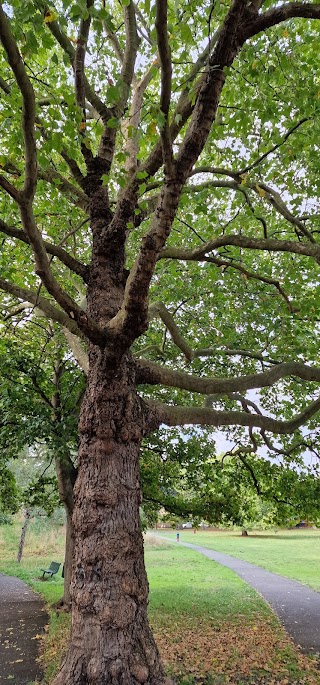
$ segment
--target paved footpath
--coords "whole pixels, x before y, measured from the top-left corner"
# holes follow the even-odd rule
[[[48,618],[44,608],[44,604],[40,597],[36,594],[24,583],[16,578],[0,574],[0,684],[25,685],[31,681],[41,677],[42,671],[36,660],[38,656],[38,640],[36,636],[43,633],[44,627],[48,623]]]
[[[262,568],[228,555],[197,545],[181,542],[178,543],[201,553],[207,557],[231,569],[261,594],[273,608],[287,632],[304,653],[320,654],[320,593],[313,590],[299,582],[295,581],[265,570]]]

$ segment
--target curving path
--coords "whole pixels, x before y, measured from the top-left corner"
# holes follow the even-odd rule
[[[320,593],[313,590],[299,582],[289,579],[237,558],[200,546],[180,541],[178,544],[188,547],[225,566],[232,570],[261,594],[267,601],[278,616],[287,632],[304,653],[320,654]]]
[[[38,656],[38,641],[36,636],[42,633],[44,628],[48,621],[43,602],[26,584],[16,578],[0,574],[0,684],[27,685],[31,681],[41,677],[42,673],[40,666],[36,660]]]

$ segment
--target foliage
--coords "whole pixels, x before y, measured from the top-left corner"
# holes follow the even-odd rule
[[[203,519],[210,523],[226,525],[238,525],[246,528],[255,527],[258,523],[262,526],[288,525],[300,519],[309,519],[315,523],[319,522],[319,480],[317,470],[311,470],[304,466],[285,465],[278,461],[272,461],[259,458],[253,453],[245,455],[238,453],[217,457],[209,435],[202,431],[186,432],[171,430],[169,436],[167,431],[162,431],[146,440],[141,457],[141,473],[145,500],[152,509],[163,506],[167,512],[172,513],[181,518],[191,518],[195,524]]]
[[[0,465],[3,471],[2,488],[9,482],[13,485],[16,499],[16,508],[22,504],[35,511],[41,509],[51,516],[59,502],[56,479],[53,462],[55,458],[63,459],[67,449],[76,454],[77,437],[78,402],[83,390],[82,376],[68,354],[60,347],[59,352],[64,356],[64,371],[60,379],[59,389],[60,393],[59,419],[58,426],[52,403],[54,363],[57,352],[57,333],[49,335],[45,328],[35,332],[34,327],[24,327],[23,331],[15,331],[8,325],[6,338],[1,341],[0,365],[2,378],[0,393],[0,402],[2,413],[2,420],[0,428],[0,442],[1,450]],[[13,509],[8,490],[4,495],[6,508]],[[43,352],[39,359],[39,349],[41,345]]]
[[[9,469],[5,466],[0,463],[0,513],[3,518],[8,512],[12,514],[16,512],[18,508],[18,492],[15,480],[13,475]]]
[[[276,503],[275,521],[289,516],[288,492],[297,511],[317,516],[315,506],[319,434],[319,288],[319,180],[316,172],[319,135],[318,23],[319,3],[229,0],[225,3],[144,0],[136,6],[132,1],[59,0],[49,7],[43,0],[0,2],[0,115],[1,121],[0,228],[3,238],[0,260],[0,279],[3,344],[12,353],[14,382],[5,383],[0,405],[4,417],[0,444],[9,443],[12,456],[23,446],[43,441],[55,457],[76,445],[75,423],[80,397],[69,384],[69,372],[81,383],[65,341],[89,378],[82,408],[78,492],[75,513],[81,532],[95,516],[98,520],[83,544],[78,534],[76,551],[88,572],[110,525],[107,503],[114,502],[112,530],[139,530],[138,505],[140,498],[137,464],[140,442],[160,426],[187,427],[189,439],[169,432],[167,460],[149,446],[141,468],[149,503],[163,498],[168,509],[212,520],[244,521],[254,517],[258,494]],[[196,425],[222,431],[229,444],[229,460],[205,458],[205,440],[188,427]],[[96,580],[104,599],[119,581],[119,598],[131,602],[112,559],[98,552],[110,569]],[[101,654],[74,660],[101,682],[112,676],[94,671],[104,667]],[[52,370],[57,377],[55,345],[59,348],[62,407],[52,397]],[[81,611],[76,612],[80,623],[87,621],[92,593],[81,588]],[[101,464],[108,468],[110,452],[114,458],[113,477],[100,484]],[[140,679],[150,672],[149,663],[137,667],[128,646],[127,658]],[[76,679],[69,656],[57,683]],[[135,575],[142,547],[137,542],[129,573]],[[19,431],[11,417],[15,401],[18,407]],[[126,452],[127,474],[116,472]],[[28,330],[28,344],[19,350],[19,339]],[[31,384],[39,391],[28,402]],[[103,638],[93,648],[103,650]],[[117,644],[134,644],[121,638]]]
[[[265,370],[288,359],[318,364],[318,347],[314,330],[318,319],[317,256],[318,182],[315,170],[319,120],[319,86],[315,73],[317,24],[298,18],[250,38],[227,73],[218,113],[196,167],[183,191],[167,249],[158,260],[150,291],[151,301],[162,301],[173,316],[185,345],[181,345],[167,316],[152,316],[148,333],[135,343],[135,351],[151,361],[165,362],[169,368],[189,368],[186,345],[204,353],[192,356],[192,372],[200,376],[231,377]],[[43,3],[24,3],[10,2],[11,29],[21,51],[36,96],[37,112],[35,130],[39,167],[39,182],[33,208],[40,228],[51,243],[64,246],[81,261],[86,262],[90,248],[84,190],[78,187],[79,177],[68,161],[72,158],[83,172],[82,143],[96,151],[102,129],[102,117],[93,116],[90,101],[83,130],[81,109],[77,103],[72,83],[70,59],[80,18],[85,16],[84,3],[62,3],[42,14]],[[148,228],[162,178],[161,169],[153,174],[142,169],[159,136],[164,120],[157,104],[160,76],[156,55],[155,6],[147,2],[141,5],[138,21],[141,37],[134,85],[144,76],[146,63],[150,68],[137,130],[129,119],[127,133],[118,128],[111,172],[102,176],[113,202],[128,180],[126,165],[131,141],[138,137],[138,161],[139,201],[128,237],[127,265],[131,267],[143,232]],[[178,104],[181,91],[194,107],[198,86],[189,64],[190,50],[195,63],[207,31],[207,11],[194,5],[167,7],[172,54],[175,55],[170,116],[178,129],[176,148],[181,144],[186,128]],[[122,99],[124,84],[119,72],[119,57],[125,42],[119,26],[120,9],[113,5],[90,9],[92,24],[86,75],[110,108]],[[13,195],[5,192],[9,183],[20,191],[24,180],[20,114],[21,96],[4,52],[1,56],[3,78],[1,108],[3,157],[2,218],[11,224],[20,221]],[[2,273],[3,309],[7,314],[20,296],[7,290],[6,281],[28,289],[38,288],[38,278],[34,276],[28,245],[12,236],[3,223]],[[272,411],[274,417],[288,420],[317,396],[314,382],[301,383],[293,373],[271,388],[258,391],[261,411]],[[308,430],[279,438],[280,444],[273,447],[293,456],[317,444],[317,422],[310,418]],[[71,272],[60,258],[52,260],[52,270],[77,303],[85,290],[78,273]],[[158,387],[152,395],[162,401],[201,404],[201,397]],[[27,307],[15,313],[13,320],[16,333],[21,325],[38,325]],[[229,411],[241,405],[239,397],[215,397],[213,407]],[[247,444],[251,441],[246,429],[227,427],[226,432],[231,440]],[[212,35],[226,12],[221,5],[210,17]],[[230,234],[239,238],[237,245],[215,246],[214,241]],[[185,259],[176,259],[171,249],[176,246],[187,251]],[[56,41],[56,22],[67,39],[65,44]],[[259,448],[265,437],[255,430],[254,439]],[[253,250],[240,235],[257,242]],[[109,131],[119,122],[112,117],[108,122]],[[38,406],[33,425],[44,407]]]

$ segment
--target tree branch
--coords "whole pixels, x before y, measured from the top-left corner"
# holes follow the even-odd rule
[[[11,197],[15,200],[15,202],[19,204],[21,201],[21,195],[20,191],[17,190],[14,185],[10,183],[7,178],[2,175],[0,175],[0,187]]]
[[[125,86],[122,95],[117,104],[115,110],[115,115],[119,117],[122,116],[127,103],[130,90],[134,76],[134,70],[139,42],[137,31],[135,7],[133,0],[131,0],[128,5],[123,7],[124,15],[124,22],[126,39],[125,42],[125,49],[123,55],[123,59],[121,73],[120,77]]]
[[[231,378],[208,378],[200,377],[166,368],[147,360],[137,359],[136,362],[138,384],[162,385],[168,387],[173,387],[206,395],[217,394],[227,394],[237,392],[243,392],[252,389],[256,389],[264,387],[271,387],[280,380],[291,376],[297,378],[310,382],[320,383],[320,368],[309,366],[300,362],[286,362],[277,364],[264,372]]]
[[[192,68],[189,74],[184,81],[185,87],[182,91],[172,117],[172,122],[170,126],[170,134],[172,142],[174,141],[185,124],[190,117],[194,108],[193,104],[190,97],[190,85],[205,66],[208,60],[209,50],[217,41],[220,34],[220,28],[211,40],[210,44],[208,43],[200,55],[198,59]],[[142,166],[142,170],[147,172],[151,177],[155,174],[161,166],[163,157],[161,139],[155,146],[149,155],[146,161]],[[196,85],[194,87],[195,93],[198,93],[206,77],[206,74],[201,74]]]
[[[91,87],[86,77],[84,75],[84,82],[85,96],[105,124],[110,119],[112,115],[111,111],[99,97]],[[50,31],[63,50],[69,58],[72,68],[74,68],[75,50],[71,42],[67,36],[62,30],[58,22],[55,20],[47,24]],[[43,9],[44,13],[48,10],[48,6],[43,2]]]
[[[158,255],[163,247],[170,232],[180,197],[180,185],[175,181],[170,181],[164,186],[148,232],[142,239],[139,253],[127,279],[122,307],[114,318],[109,322],[108,331],[113,335],[117,336],[120,347],[132,342],[148,329],[148,297],[149,287]]]
[[[193,249],[188,249],[168,247],[164,248],[159,255],[158,259],[167,258],[185,260],[193,260],[200,261],[206,257],[207,253],[224,246],[234,246],[256,250],[260,250],[272,252],[287,252],[312,257],[320,264],[320,245],[314,243],[312,244],[297,242],[286,240],[254,238],[248,237],[241,234],[223,235],[213,239]]]
[[[169,123],[169,111],[171,99],[172,72],[171,53],[168,36],[167,21],[167,0],[156,0],[156,17],[155,26],[157,35],[158,51],[160,60],[161,74],[160,110],[164,116],[164,122],[161,131],[161,136],[164,166],[167,177],[174,177],[174,167],[172,145]]]
[[[57,191],[67,195],[75,205],[81,208],[84,212],[88,212],[89,199],[87,195],[79,188],[72,183],[53,168],[49,168],[45,170],[39,168],[38,175],[39,179],[43,180],[55,187]]]
[[[89,361],[88,354],[82,346],[78,336],[76,336],[67,328],[63,327],[62,331],[65,337],[73,355],[80,367],[84,372],[86,376],[88,375],[89,365]]]
[[[242,412],[230,411],[216,411],[206,408],[193,407],[171,406],[156,402],[147,401],[147,405],[151,411],[157,413],[159,422],[168,426],[195,425],[204,425],[218,427],[233,425],[262,428],[262,430],[271,432],[275,434],[290,434],[303,425],[315,415],[320,409],[320,398],[318,398],[292,419],[288,421],[284,421],[261,415]]]
[[[258,34],[259,33],[268,29],[291,18],[295,18],[320,19],[320,4],[314,3],[309,3],[293,2],[284,4],[281,6],[272,8],[263,13],[257,14],[249,19],[249,16],[245,28],[244,26],[245,40]]]
[[[203,259],[207,262],[212,263],[225,270],[231,268],[232,268],[240,272],[243,276],[245,278],[257,280],[261,282],[275,287],[286,303],[290,312],[294,312],[294,308],[288,296],[278,280],[258,274],[249,270],[242,264],[229,260],[222,259],[218,257],[207,257]]]
[[[138,46],[138,40],[134,2],[130,0],[129,4],[123,8],[124,14],[124,21],[126,37],[125,49],[123,53],[122,66],[120,79],[122,87],[122,93],[119,97],[117,102],[111,111],[111,115],[119,120],[122,117],[127,103],[132,82],[134,75],[134,69]],[[104,121],[105,126],[99,144],[99,157],[105,160],[107,164],[106,168],[107,172],[111,166],[114,149],[116,132],[116,128],[108,128],[107,121]]]
[[[311,116],[303,118],[287,131],[280,142],[271,147],[268,151],[263,154],[253,162],[247,166],[242,169],[239,173],[240,176],[244,174],[249,172],[258,165],[271,154],[281,147],[294,132],[299,128],[306,122],[312,120]]]
[[[188,361],[192,361],[194,357],[194,351],[190,347],[181,333],[172,316],[169,311],[166,307],[163,302],[158,301],[153,303],[149,306],[149,321],[158,316],[159,316],[169,331],[171,335],[173,341],[176,345],[184,354]]]
[[[58,258],[60,261],[72,271],[77,274],[87,283],[88,278],[88,270],[87,266],[78,261],[62,248],[43,240],[44,247],[47,253]],[[6,235],[18,239],[26,244],[31,245],[30,239],[25,232],[12,226],[10,226],[0,219],[0,231]]]
[[[80,129],[80,133],[83,139],[85,135],[86,123],[85,94],[85,59],[91,21],[90,11],[87,17],[81,19],[79,31],[73,64],[75,80],[75,88],[76,100],[82,112],[82,120]],[[82,155],[88,166],[93,157],[92,153],[88,146],[83,141],[81,147]],[[87,9],[89,10],[93,4],[93,0],[87,0]]]
[[[178,206],[183,186],[208,137],[219,102],[221,92],[225,79],[224,67],[230,66],[240,49],[242,43],[238,35],[247,0],[234,0],[220,31],[216,46],[210,59],[209,71],[201,87],[191,123],[179,151],[174,178],[169,178],[162,191],[148,233],[144,236],[138,256],[132,268],[126,284],[123,304],[117,315],[109,322],[108,331],[111,335],[116,335],[120,348],[131,343],[147,329],[148,295],[149,287],[157,258],[169,235]],[[134,180],[131,185],[132,189],[136,185]],[[130,195],[128,186],[126,192]],[[233,36],[232,42],[229,36]]]
[[[226,78],[226,68],[230,67],[245,41],[242,34],[242,28],[246,14],[246,0],[233,0],[219,33],[216,45],[209,59],[208,71],[200,89],[190,123],[177,156],[177,175],[184,183],[201,153],[209,134],[218,108],[220,97]]]
[[[35,125],[35,97],[33,88],[28,76],[22,59],[16,43],[11,32],[9,22],[7,16],[0,4],[0,38],[8,58],[8,62],[11,68],[23,98],[22,117],[22,125],[25,147],[25,176],[23,192],[21,194],[30,201],[34,196],[37,183],[37,154],[34,127]]]
[[[20,287],[1,278],[0,279],[0,289],[7,293],[12,295],[20,300],[26,301],[30,303],[30,305],[40,309],[47,317],[61,324],[69,330],[70,332],[79,337],[83,337],[83,334],[77,325],[75,321],[70,318],[61,310],[56,307],[50,302],[36,293],[26,288]]]
[[[126,140],[125,148],[124,150],[126,157],[125,170],[130,176],[137,171],[137,156],[139,152],[139,139],[138,130],[140,122],[143,98],[145,91],[153,76],[153,67],[150,67],[141,80],[134,85],[133,95],[128,118],[123,124],[122,128],[122,132]],[[130,136],[128,130],[130,126]]]

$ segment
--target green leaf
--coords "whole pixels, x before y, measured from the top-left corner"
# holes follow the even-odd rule
[[[108,120],[107,125],[107,127],[112,129],[113,128],[118,128],[119,124],[119,120],[117,118],[113,117],[112,117]]]
[[[139,194],[143,194],[145,191],[147,187],[146,183],[141,183],[143,184],[140,184],[138,188]]]
[[[136,175],[138,179],[143,179],[147,177],[148,177],[148,173],[145,171],[138,171]]]

